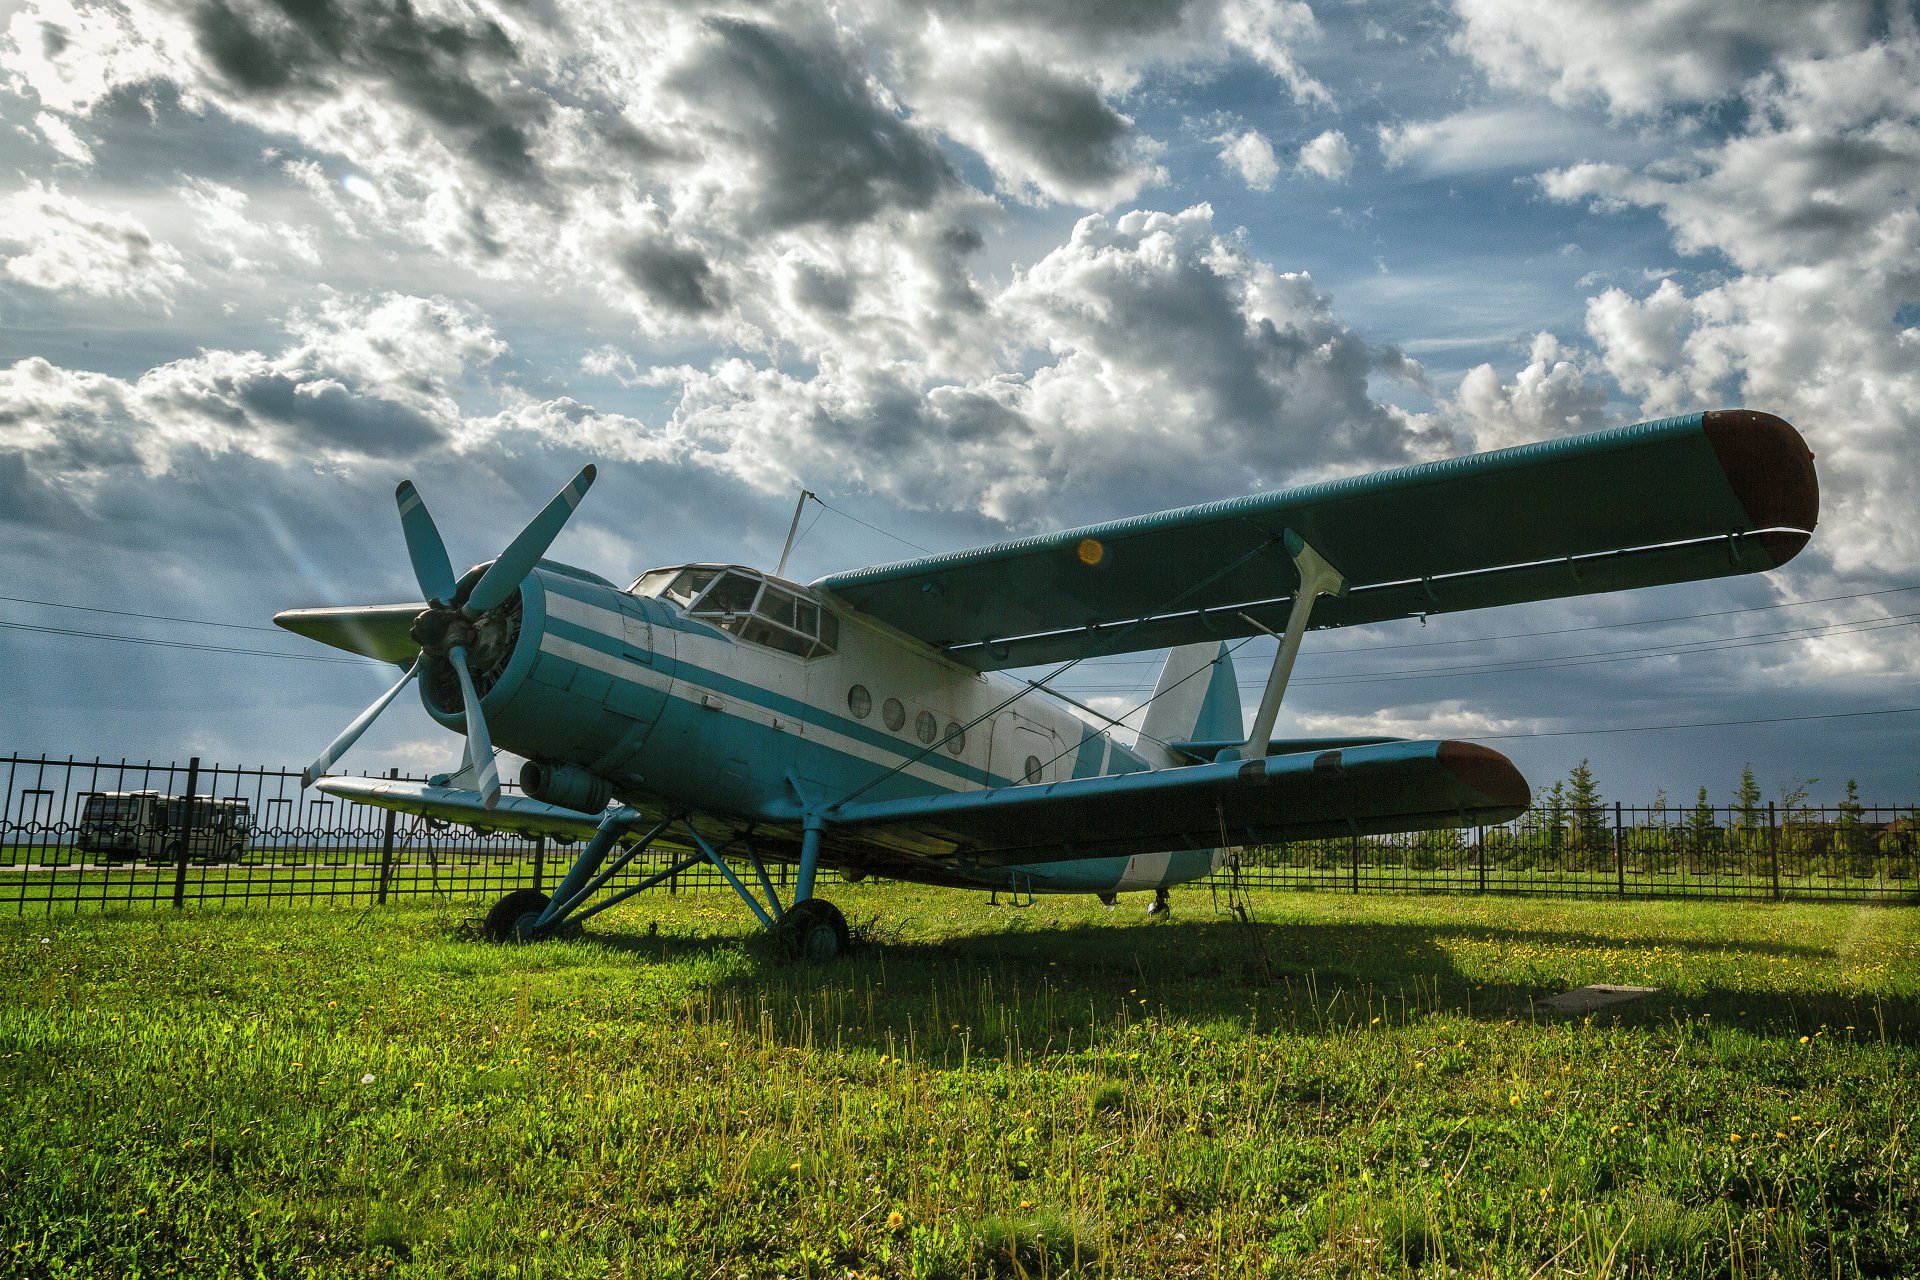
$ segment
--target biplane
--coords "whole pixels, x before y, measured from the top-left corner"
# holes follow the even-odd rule
[[[307,781],[353,801],[461,823],[585,841],[552,896],[520,888],[493,905],[486,931],[501,940],[548,937],[699,862],[714,865],[756,917],[805,958],[832,958],[848,945],[845,917],[817,892],[820,871],[1021,893],[1154,891],[1210,874],[1239,845],[1504,823],[1526,810],[1530,787],[1507,758],[1474,742],[1271,736],[1295,657],[1306,632],[1774,569],[1809,541],[1819,505],[1812,455],[1793,426],[1765,412],[1716,411],[1249,496],[825,576],[805,584],[739,564],[690,564],[646,570],[627,585],[543,557],[595,477],[589,465],[496,558],[457,575],[427,506],[411,482],[398,485],[399,519],[422,601],[280,612],[281,627],[400,668],[400,679],[337,736],[306,773]],[[424,782],[324,776],[375,718],[413,683],[429,716],[468,740],[464,768]],[[1093,721],[1017,670],[1161,648],[1170,651],[1136,736]],[[1279,640],[1260,700],[1246,723],[1228,644],[1265,633]],[[495,749],[522,756],[521,795],[502,795]],[[671,854],[663,871],[614,883],[637,855],[653,847]],[[784,902],[768,867],[791,863],[791,894]]]

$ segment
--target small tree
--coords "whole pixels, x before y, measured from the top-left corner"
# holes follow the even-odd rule
[[[1871,878],[1874,871],[1872,851],[1865,827],[1864,808],[1859,799],[1857,781],[1850,777],[1845,783],[1845,796],[1838,808],[1836,827],[1836,841],[1839,853],[1846,861],[1847,873],[1860,878]]]
[[[1566,794],[1566,804],[1572,825],[1572,847],[1577,853],[1592,856],[1608,846],[1607,833],[1602,808],[1603,802],[1587,759],[1583,758],[1570,772]]]
[[[1794,859],[1794,867],[1804,872],[1806,856],[1814,852],[1813,825],[1810,809],[1806,802],[1812,788],[1820,779],[1795,777],[1781,783],[1779,789],[1780,812],[1779,852]]]
[[[1739,843],[1742,848],[1749,849],[1760,847],[1759,833],[1763,827],[1762,792],[1749,763],[1743,767],[1740,783],[1733,797],[1736,814],[1741,835]]]
[[[1699,788],[1696,803],[1688,817],[1685,828],[1687,847],[1696,859],[1696,869],[1701,868],[1715,844],[1718,831],[1715,812],[1709,800],[1707,788],[1703,785]]]
[[[1549,847],[1557,853],[1565,846],[1567,809],[1564,784],[1557,779],[1546,792],[1542,806],[1547,829]]]

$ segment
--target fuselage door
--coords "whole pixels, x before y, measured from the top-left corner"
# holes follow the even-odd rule
[[[1011,711],[1005,711],[994,718],[989,769],[997,785],[1014,785],[1057,780],[1066,776],[1070,762],[1061,757],[1061,746],[1052,731]]]

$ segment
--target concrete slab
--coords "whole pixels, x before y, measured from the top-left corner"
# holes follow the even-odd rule
[[[1641,999],[1658,992],[1659,988],[1640,986],[1605,984],[1593,984],[1538,1002],[1543,1007],[1562,1013],[1583,1014]]]

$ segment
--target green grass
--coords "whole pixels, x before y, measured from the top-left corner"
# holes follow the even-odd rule
[[[1911,1132],[1920,1086],[1920,915],[1898,908],[1256,895],[1254,927],[1212,913],[1207,891],[1177,893],[1174,921],[1146,924],[1137,897],[1112,914],[1082,899],[993,908],[978,894],[834,883],[829,892],[878,944],[824,968],[782,963],[721,894],[644,898],[598,918],[583,940],[505,949],[469,940],[461,917],[485,905],[90,913],[0,922],[0,1273],[33,1276],[266,1276],[1839,1275],[1920,1273],[1920,1163]],[[1540,998],[1595,980],[1662,988],[1616,1016],[1567,1020],[1538,1008]]]

